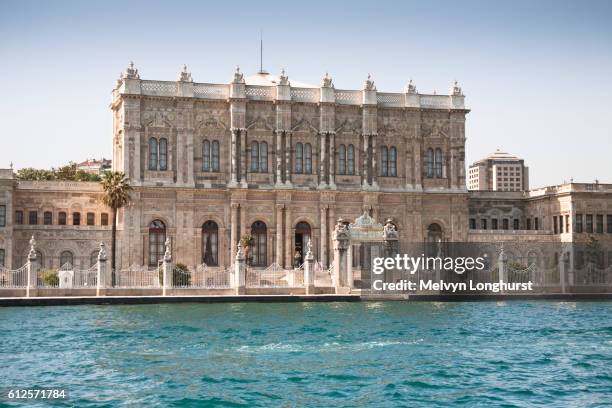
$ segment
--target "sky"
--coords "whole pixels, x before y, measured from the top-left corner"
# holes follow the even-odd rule
[[[182,65],[186,63],[196,82],[228,83],[237,64],[247,75],[259,70],[259,34],[263,32],[265,69],[277,74],[283,67],[291,79],[318,84],[327,70],[337,88],[359,89],[370,72],[380,92],[401,92],[411,78],[421,93],[447,93],[452,81],[458,80],[470,109],[466,124],[466,161],[468,165],[498,148],[523,158],[530,169],[530,187],[559,184],[572,178],[575,182],[612,181],[612,1],[335,1],[192,1],[14,1],[0,0],[0,142],[0,168],[49,167],[93,157],[111,157],[111,90],[118,75],[132,59],[144,79],[175,80]]]

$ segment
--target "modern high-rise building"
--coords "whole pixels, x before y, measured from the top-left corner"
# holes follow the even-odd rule
[[[498,149],[495,152],[480,160],[474,163],[469,167],[468,176],[468,190],[507,191],[524,191],[529,190],[529,178],[528,167],[524,165],[524,160]]]

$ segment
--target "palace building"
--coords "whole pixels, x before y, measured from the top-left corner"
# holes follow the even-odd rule
[[[326,266],[332,261],[332,232],[338,219],[354,220],[366,211],[378,222],[389,220],[396,226],[401,242],[421,242],[430,240],[456,242],[513,240],[559,242],[585,241],[591,233],[612,242],[612,185],[573,183],[531,191],[467,191],[465,167],[465,122],[468,112],[462,91],[455,81],[448,95],[420,94],[411,80],[402,93],[379,93],[370,75],[359,90],[336,89],[330,76],[326,74],[318,86],[291,80],[283,71],[279,76],[262,72],[246,77],[237,68],[229,84],[197,83],[184,66],[176,81],[141,80],[138,70],[131,63],[114,85],[111,106],[113,121],[113,170],[124,171],[134,188],[132,203],[119,212],[118,267],[137,265],[157,266],[163,256],[166,237],[172,241],[172,259],[193,268],[202,263],[212,266],[230,266],[241,236],[252,235],[251,264],[254,268],[277,264],[285,268],[301,262],[306,242],[312,241],[315,258]],[[11,170],[0,170],[0,263],[16,268],[26,262],[29,237],[36,236],[39,260],[43,268],[56,268],[67,262],[84,268],[94,264],[99,242],[110,243],[109,209],[100,204],[101,189],[98,183],[16,180]],[[612,251],[605,259],[612,264]]]

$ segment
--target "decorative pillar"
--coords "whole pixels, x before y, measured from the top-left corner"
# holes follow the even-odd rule
[[[568,252],[563,252],[559,259],[560,259],[559,266],[560,284],[562,293],[566,293],[566,274],[567,268],[569,261],[569,256]]]
[[[237,250],[234,265],[234,286],[236,295],[245,294],[246,290],[246,272],[245,257],[243,253],[241,243],[238,243]]]
[[[335,132],[330,133],[329,156],[329,165],[328,170],[329,176],[329,184],[331,188],[335,188],[335,136]]]
[[[421,143],[419,140],[415,139],[413,143],[413,159],[414,165],[413,169],[414,175],[414,181],[415,189],[421,190],[423,183],[422,184],[423,168],[421,158],[422,151],[421,147]]]
[[[285,185],[290,187],[292,185],[291,180],[291,152],[292,148],[291,143],[291,132],[289,131],[284,132],[285,138],[285,162],[286,160],[285,167]]]
[[[366,188],[369,184],[369,173],[370,175],[369,168],[369,137],[367,134],[363,134],[362,142],[363,144],[363,149],[362,156],[363,154],[362,167],[362,186]]]
[[[371,152],[372,164],[372,169],[371,167],[372,176],[371,174],[372,181],[371,185],[374,187],[378,187],[377,178],[379,172],[378,168],[377,153],[377,135],[373,133],[372,138],[372,148]]]
[[[238,151],[238,147],[239,129],[231,129],[231,149],[230,164],[231,162],[230,172],[231,176],[230,185],[233,186],[237,185],[238,179],[239,168],[238,163],[239,152]]]
[[[325,186],[327,182],[326,165],[325,167],[326,161],[326,133],[322,132],[320,135],[320,152],[319,156],[320,166],[320,185]]]
[[[333,233],[334,253],[333,265],[334,283],[336,294],[350,292],[350,287],[347,288],[347,274],[349,266],[347,253],[350,245],[350,241],[348,229],[345,222],[342,218],[339,218],[336,225]]]
[[[101,292],[101,289],[105,289],[110,285],[108,285],[107,262],[107,256],[105,248],[105,244],[102,242],[100,245],[100,250],[98,255],[97,272],[97,277],[96,296],[100,296]]]
[[[335,209],[331,204],[328,208],[328,216],[327,220],[328,220],[327,224],[329,227],[329,234],[326,234],[326,249],[327,249],[325,257],[328,263],[324,265],[327,267],[333,262],[333,252],[332,254],[333,246],[332,241],[333,229],[335,225],[336,217],[335,213]]]
[[[276,240],[275,263],[280,266],[283,264],[283,230],[282,226],[283,226],[282,220],[283,216],[283,212],[284,204],[276,204]]]
[[[508,281],[507,280],[507,269],[508,259],[502,247],[499,256],[498,260],[499,280],[500,283]],[[503,289],[500,289],[500,294],[504,293]]]
[[[312,252],[312,240],[309,240],[307,244],[307,249],[305,257],[304,270],[304,281],[305,291],[307,295],[315,294],[315,271],[314,266],[315,262],[313,253]]]
[[[230,249],[231,247],[230,263],[231,265],[231,261],[235,255],[236,251],[236,247],[239,240],[238,223],[238,219],[239,203],[231,203],[230,206],[231,210],[230,233]]]
[[[320,250],[319,259],[324,268],[328,266],[327,256],[327,209],[325,206],[321,206],[320,213]]]
[[[285,209],[285,246],[286,244],[285,253],[285,268],[291,268],[293,264],[293,251],[294,249],[293,244],[292,227],[293,229],[292,213],[290,205],[287,205]]]
[[[279,186],[283,184],[282,163],[283,159],[282,154],[283,134],[284,132],[280,130],[276,130],[276,167],[275,171],[276,177],[276,185]]]
[[[241,186],[246,188],[248,183],[247,180],[247,169],[248,161],[247,156],[248,158],[247,150],[248,146],[247,145],[247,130],[243,128],[240,132],[240,174],[241,172],[240,178]]]
[[[26,297],[30,297],[31,295],[36,296],[37,289],[37,281],[38,267],[36,251],[35,247],[36,243],[33,234],[29,242],[30,244],[30,250],[28,254],[27,271],[27,276]]]
[[[167,238],[165,242],[165,252],[163,260],[163,265],[162,296],[166,296],[167,288],[172,286],[172,275],[173,269],[171,252],[170,243],[170,238]]]
[[[246,220],[246,205],[243,203],[241,203],[239,208],[240,214],[240,233],[239,231],[238,241],[240,241],[241,237],[248,233],[247,229]]]
[[[230,93],[229,97],[230,105],[231,151],[231,186],[237,186],[237,182],[241,181],[240,175],[241,170],[245,168],[240,166],[242,158],[241,149],[241,133],[245,133],[246,123],[246,86],[243,75],[237,66],[230,84]],[[246,180],[242,179],[243,183]]]

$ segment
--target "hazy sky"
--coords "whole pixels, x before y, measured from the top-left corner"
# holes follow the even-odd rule
[[[447,1],[398,2],[264,1],[166,2],[144,1],[0,1],[0,120],[0,167],[48,167],[92,157],[111,157],[111,89],[120,71],[133,59],[144,79],[175,80],[182,64],[186,63],[196,82],[228,82],[237,63],[249,75],[259,68],[259,30],[264,34],[264,68],[276,74],[284,66],[290,78],[316,84],[327,70],[338,88],[359,89],[370,71],[379,91],[400,92],[411,77],[421,93],[446,93],[453,79],[459,80],[471,112],[467,119],[467,164],[499,148],[525,158],[533,187],[570,180],[612,182],[612,1]]]

